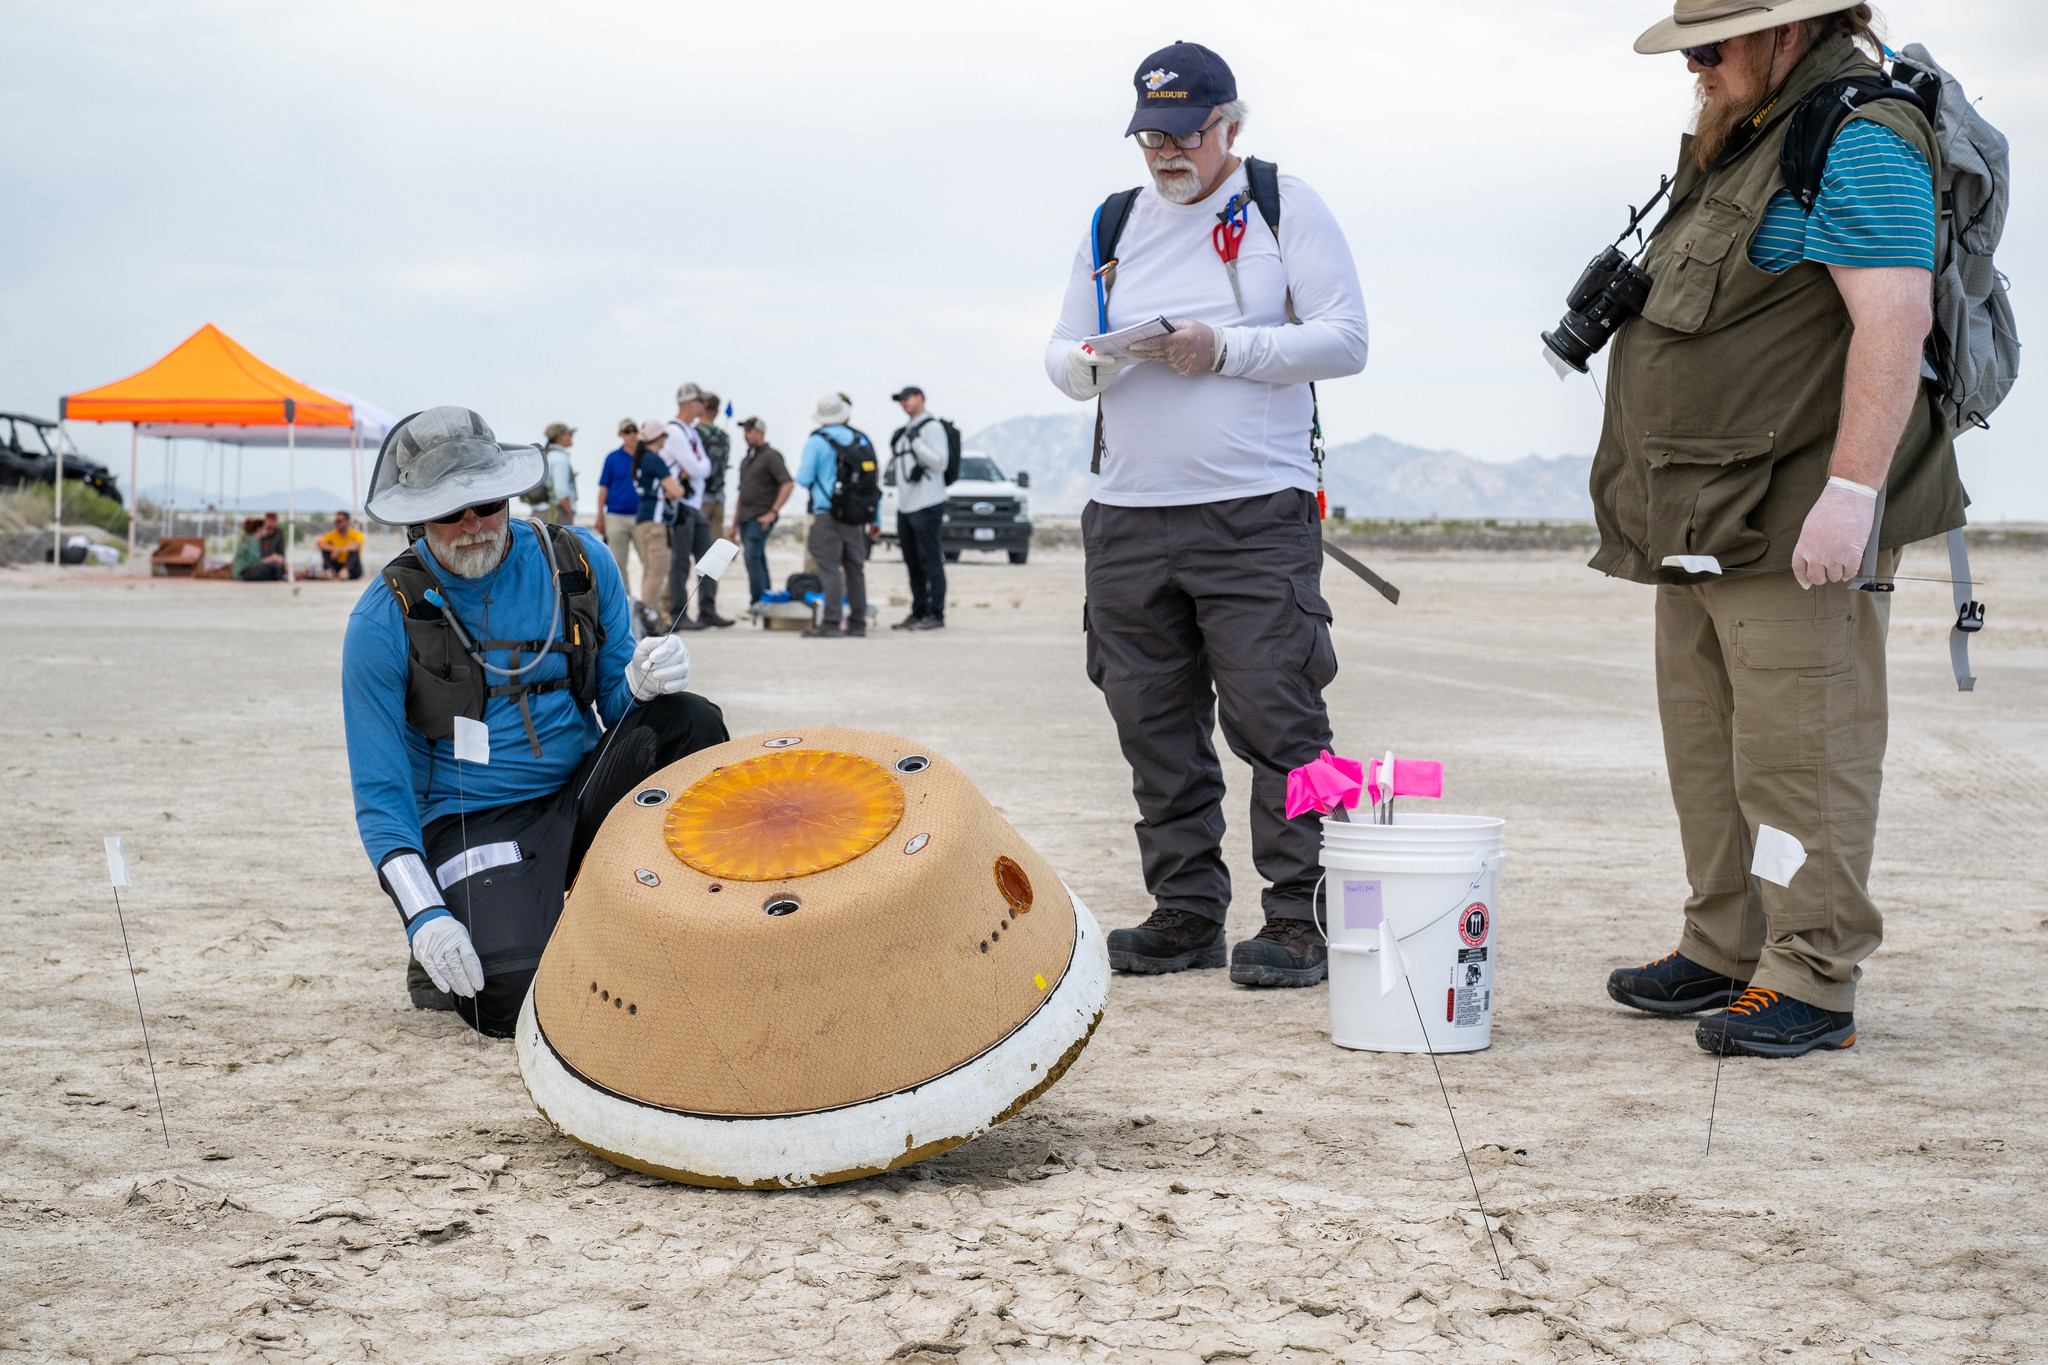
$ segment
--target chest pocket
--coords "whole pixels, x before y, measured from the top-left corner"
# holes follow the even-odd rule
[[[1709,315],[1723,272],[1730,268],[1730,256],[1739,261],[1741,254],[1734,249],[1754,221],[1752,213],[1729,200],[1712,199],[1696,216],[1667,230],[1678,238],[1670,256],[1653,274],[1656,280],[1642,315],[1653,324],[1686,333],[1699,332]]]

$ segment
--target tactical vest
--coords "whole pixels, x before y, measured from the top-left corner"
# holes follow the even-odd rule
[[[1695,581],[1693,576],[1661,564],[1671,555],[1714,556],[1726,572],[1786,572],[1805,519],[1825,485],[1841,415],[1846,359],[1853,328],[1827,266],[1806,260],[1775,276],[1750,263],[1749,248],[1771,199],[1782,186],[1779,153],[1799,99],[1823,82],[1871,67],[1844,36],[1824,40],[1796,67],[1753,142],[1703,177],[1692,158],[1693,137],[1682,138],[1672,212],[1653,237],[1642,263],[1655,283],[1642,314],[1618,330],[1609,364],[1605,419],[1589,482],[1602,543],[1590,565],[1608,574],[1646,583]],[[1965,501],[1936,389],[1924,381],[1890,468],[1880,545],[1889,550],[1963,525]],[[1886,100],[1855,111],[1902,136],[1938,175],[1939,156],[1929,123],[1916,106]]]
[[[535,759],[543,755],[528,703],[532,695],[570,689],[580,707],[588,707],[598,696],[597,658],[606,638],[595,579],[581,540],[572,528],[529,521],[529,527],[552,538],[558,590],[563,606],[559,638],[552,640],[476,640],[474,655],[457,637],[443,608],[428,600],[430,590],[445,600],[440,581],[414,546],[387,563],[381,575],[401,609],[410,652],[405,713],[410,724],[429,740],[453,739],[455,717],[483,721],[490,698],[515,697]],[[516,669],[532,655],[558,652],[567,656],[567,676],[530,682],[515,677],[495,686],[477,657],[491,650],[510,651],[509,665]]]

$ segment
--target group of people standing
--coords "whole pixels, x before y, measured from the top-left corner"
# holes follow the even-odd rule
[[[621,446],[608,454],[600,475],[594,526],[626,578],[629,551],[638,550],[642,568],[637,608],[646,634],[731,627],[735,621],[717,613],[717,580],[697,574],[695,618],[689,614],[691,569],[725,533],[725,492],[731,446],[730,436],[717,422],[721,399],[696,383],[685,383],[676,391],[677,410],[672,418],[623,419],[617,428]],[[758,418],[748,418],[740,425],[749,432],[762,427]]]

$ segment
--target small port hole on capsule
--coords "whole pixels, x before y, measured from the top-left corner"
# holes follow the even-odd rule
[[[926,756],[919,754],[912,754],[899,759],[895,765],[897,771],[906,774],[912,774],[923,771],[930,766],[931,760]]]
[[[624,1003],[622,999],[614,998],[613,1003],[615,1008],[622,1008]]]
[[[669,791],[656,787],[642,790],[635,797],[636,804],[645,807],[649,807],[661,804],[669,798]]]
[[[722,885],[714,883],[709,886],[708,890],[713,893],[717,893],[722,891]]]
[[[590,991],[595,994],[599,989],[598,983],[592,982],[590,986]]]
[[[988,950],[988,942],[985,940],[979,944],[979,951],[985,954]]]
[[[795,912],[799,907],[799,902],[794,899],[786,898],[779,898],[768,903],[765,908],[765,912],[771,916],[785,916]]]
[[[637,1004],[632,1004],[627,1006],[627,1013],[630,1015],[637,1015]]]
[[[601,992],[601,1001],[609,1001],[611,998],[608,991]]]

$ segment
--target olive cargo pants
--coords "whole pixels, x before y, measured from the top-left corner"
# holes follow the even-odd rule
[[[1222,857],[1224,778],[1212,738],[1218,715],[1230,749],[1253,768],[1250,826],[1255,867],[1269,885],[1261,898],[1266,919],[1310,919],[1320,860],[1320,828],[1313,814],[1289,822],[1284,815],[1286,776],[1333,742],[1321,691],[1338,671],[1329,631],[1330,609],[1319,591],[1322,552],[1315,495],[1291,489],[1260,497],[1188,506],[1132,508],[1089,503],[1082,518],[1087,596],[1083,615],[1089,678],[1103,692],[1128,763],[1141,819],[1135,826],[1146,886],[1161,908],[1186,910],[1222,922],[1231,899],[1230,875]]]
[[[1656,675],[1668,770],[1691,890],[1679,952],[1701,965],[1826,1010],[1852,1010],[1861,963],[1882,941],[1882,919],[1867,891],[1887,735],[1886,642],[1889,598],[1835,584],[1803,590],[1788,571],[1656,589]],[[1784,831],[1806,848],[1807,859],[1785,888],[1749,875],[1750,855],[1759,823]],[[1897,552],[1880,557],[1880,574],[1893,572]]]

